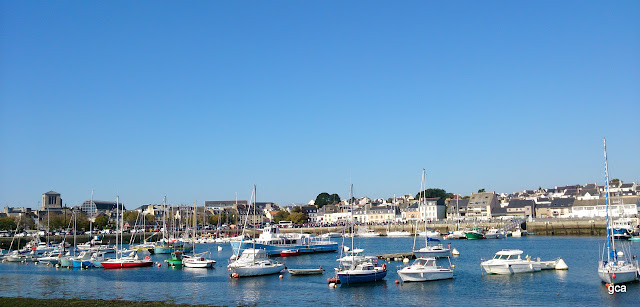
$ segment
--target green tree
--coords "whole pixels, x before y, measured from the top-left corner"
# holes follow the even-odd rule
[[[131,225],[132,225],[137,221],[139,214],[139,212],[135,210],[131,210],[133,211],[125,211],[123,215],[123,220]]]
[[[274,217],[274,223],[278,223],[281,221],[288,221],[289,219],[290,214],[288,212],[284,211],[278,211]]]
[[[17,218],[16,218],[8,216],[6,217],[4,217],[0,218],[0,230],[15,231],[17,225],[16,224]]]
[[[481,189],[480,190],[479,188],[478,193],[484,193],[485,191],[485,189],[483,188]]]
[[[325,192],[318,194],[315,201],[315,205],[319,208],[329,204],[335,204],[340,202],[341,200],[338,194],[329,194]]]
[[[152,214],[148,214],[146,215],[145,216],[145,221],[147,225],[152,224],[154,224],[156,220],[155,216]]]
[[[303,212],[292,212],[287,218],[287,220],[289,220],[297,224],[303,224],[307,222],[308,218],[307,214],[306,214]]]
[[[418,199],[425,198],[440,198],[442,199],[453,198],[453,194],[451,193],[447,193],[444,189],[440,189],[437,188],[433,189],[428,189],[418,193],[417,197]]]
[[[94,224],[93,222],[94,227],[101,229],[104,229],[109,223],[109,217],[104,214],[99,214],[95,219]]]

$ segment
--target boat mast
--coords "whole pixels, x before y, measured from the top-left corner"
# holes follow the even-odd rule
[[[164,196],[163,199],[163,228],[162,230],[163,234],[163,238],[166,242],[167,238],[166,227],[166,196]]]
[[[613,238],[613,231],[611,227],[610,228],[611,218],[612,218],[610,213],[609,202],[610,195],[609,188],[609,183],[608,166],[606,144],[606,138],[603,138],[604,149],[605,169],[605,193],[606,213],[607,225],[606,223],[607,229],[607,258],[610,262],[613,255],[614,262],[616,260],[615,249],[615,244]]]
[[[92,223],[94,214],[94,210],[93,208],[94,206],[93,201],[93,197],[94,191],[92,188],[91,196],[91,200],[90,209],[88,210],[90,214],[89,218],[90,222],[90,242],[93,234],[92,229]]]
[[[197,201],[194,201],[194,226],[192,242],[193,242],[193,248],[192,253],[193,251],[193,255],[195,258],[195,246],[197,222],[197,205],[196,207]]]
[[[116,199],[116,246],[115,244],[116,252],[116,259],[119,259],[118,254],[118,240],[119,242],[118,238],[119,220],[119,196],[117,196]]]
[[[355,224],[353,217],[353,197],[354,199],[353,192],[353,185],[351,182],[350,187],[350,194],[349,198],[350,204],[351,210],[350,208],[351,218],[351,224],[352,228],[351,232],[352,236],[351,235],[352,242],[351,247],[353,251],[354,247],[355,228],[354,224]],[[355,265],[355,261],[353,261],[352,262],[352,267],[356,266]],[[356,255],[352,253],[353,257]],[[351,259],[355,260],[355,258]]]

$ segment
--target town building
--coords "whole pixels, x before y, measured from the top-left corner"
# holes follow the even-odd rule
[[[492,217],[492,211],[499,206],[498,200],[495,192],[484,192],[480,193],[472,193],[469,199],[465,214],[465,217],[482,218],[487,219]]]
[[[62,210],[62,203],[61,194],[57,192],[53,191],[50,191],[43,194],[42,195],[42,204],[41,211],[42,211],[55,212],[53,211],[61,212]]]

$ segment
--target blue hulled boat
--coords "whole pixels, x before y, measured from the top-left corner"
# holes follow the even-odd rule
[[[251,248],[260,249],[264,250],[270,255],[279,255],[282,251],[289,250],[298,250],[303,253],[335,252],[338,248],[338,243],[328,240],[318,238],[308,234],[294,233],[288,233],[284,234],[280,232],[278,226],[268,226],[263,229],[263,233],[259,237],[255,239],[235,241],[230,242],[234,254],[240,254],[240,251]]]

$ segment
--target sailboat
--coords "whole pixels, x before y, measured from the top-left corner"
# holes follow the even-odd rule
[[[172,218],[172,227],[174,230],[174,234],[168,234],[167,230],[166,219],[166,195],[163,199],[163,239],[158,242],[154,248],[154,254],[170,254],[175,251],[188,252],[194,247],[185,244],[176,238],[175,237],[175,220],[176,219]]]
[[[207,259],[199,255],[205,254],[204,253],[198,254],[195,253],[195,243],[197,224],[197,211],[196,202],[194,202],[194,220],[193,225],[194,223],[193,232],[193,243],[194,247],[192,256],[183,255],[182,259],[182,263],[185,267],[192,268],[212,268],[216,261],[211,259]]]
[[[120,245],[119,249],[117,248],[118,242],[118,235],[116,235],[116,258],[109,259],[104,261],[100,263],[104,268],[122,268],[143,267],[152,266],[153,263],[149,256],[144,257],[144,259],[139,259],[137,253],[133,252],[128,256],[122,256],[122,238],[120,238]],[[120,209],[119,199],[117,196],[116,201],[116,221],[121,237],[122,235],[122,227],[121,223],[124,222],[120,218]]]
[[[281,271],[285,268],[284,264],[269,259],[266,250],[262,249],[255,249],[255,240],[253,240],[253,248],[245,249],[239,257],[236,253],[237,260],[229,264],[228,267],[232,272],[231,276],[236,277],[259,276],[264,275],[275,274]],[[255,211],[256,193],[256,186],[255,184],[252,195],[253,201],[253,206]],[[244,240],[244,231],[249,218],[248,218],[251,207],[249,207],[247,211],[247,217],[245,220],[245,226],[243,229],[242,240]],[[240,249],[236,251],[239,253]]]
[[[429,238],[429,236],[425,236],[425,247],[415,250],[415,237],[414,235],[414,244],[413,251],[414,255],[418,258],[423,257],[448,257],[452,251],[449,248],[445,247],[441,244],[429,245],[429,241],[440,241],[438,240]],[[421,186],[420,191],[426,191],[426,180],[425,169],[423,169],[421,182]],[[427,224],[425,220],[425,233],[427,230]],[[424,194],[420,201],[422,201],[425,199]]]
[[[365,256],[364,260],[358,261],[356,257],[353,257],[348,265],[342,261],[336,270],[338,279],[341,283],[346,284],[367,282],[371,282],[381,280],[387,275],[387,269],[386,264],[379,266]],[[352,234],[353,232],[353,205],[352,201],[353,185],[351,185],[349,198],[351,202],[351,220]],[[353,250],[354,244],[354,239],[352,235],[351,240],[351,247]],[[345,250],[344,245],[344,239],[343,242],[343,250]],[[361,252],[364,250],[358,249],[356,250]]]
[[[606,180],[605,189],[605,199],[607,214],[606,213],[607,225],[607,234],[606,241],[601,260],[598,264],[598,274],[602,281],[606,283],[613,283],[617,284],[638,281],[640,273],[640,269],[637,260],[631,258],[628,254],[628,249],[626,254],[621,250],[617,250],[614,238],[611,209],[610,208],[609,178],[606,145],[606,138],[604,140],[605,180]],[[620,243],[621,247],[625,246]]]

